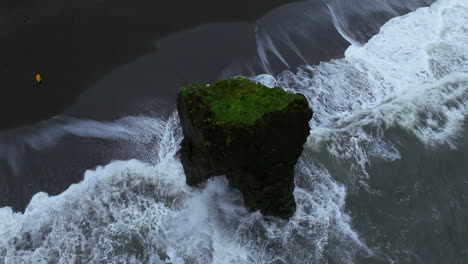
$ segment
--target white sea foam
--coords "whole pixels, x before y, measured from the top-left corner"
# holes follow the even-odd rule
[[[394,17],[399,15],[404,10],[414,10],[419,7],[428,5],[435,0],[394,1],[388,0],[377,1],[371,0],[352,1],[342,0],[323,0],[330,12],[335,26],[341,35],[350,43],[356,46],[360,46],[365,43],[361,42],[367,39],[368,35],[373,31],[380,28],[382,21],[375,18],[377,17]]]
[[[192,189],[186,185],[181,163],[175,157],[181,138],[180,128],[176,116],[172,115],[168,120],[148,119],[144,122],[130,117],[127,123],[136,122],[140,134],[150,133],[145,137],[157,139],[152,143],[159,146],[155,151],[152,165],[135,160],[114,162],[108,165],[86,173],[83,181],[73,185],[60,195],[50,196],[42,192],[35,195],[24,213],[13,213],[10,208],[0,208],[0,263],[44,262],[49,263],[97,263],[102,262],[123,263],[235,263],[308,263],[324,259],[327,251],[335,251],[333,258],[352,262],[353,251],[365,248],[349,225],[350,218],[343,212],[346,191],[344,187],[333,181],[326,169],[314,163],[308,153],[304,154],[297,168],[295,196],[298,204],[297,212],[289,222],[271,218],[265,218],[258,212],[249,213],[243,205],[240,193],[230,188],[224,176],[212,179],[202,189]]]
[[[182,136],[175,114],[166,120],[151,118],[126,118],[118,121],[136,142],[135,146],[152,144],[153,148],[149,150],[150,164],[135,160],[115,162],[85,173],[85,179],[56,197],[42,193],[36,194],[24,213],[14,213],[8,208],[0,208],[0,263],[185,263],[322,263],[329,261],[336,263],[352,263],[355,252],[370,253],[350,226],[350,216],[344,212],[346,188],[334,180],[327,169],[314,158],[316,152],[325,150],[339,159],[350,160],[363,173],[369,156],[375,155],[388,159],[400,158],[397,149],[382,136],[389,127],[399,126],[414,134],[429,146],[446,142],[453,145],[467,111],[468,70],[467,65],[468,2],[460,0],[441,0],[429,8],[423,8],[406,16],[394,19],[385,25],[379,34],[362,47],[352,46],[347,50],[345,59],[304,67],[296,73],[286,72],[276,77],[265,75],[258,76],[257,80],[270,86],[279,85],[287,89],[304,93],[312,104],[315,114],[312,122],[312,134],[297,167],[295,197],[298,206],[295,215],[288,221],[262,217],[258,212],[249,213],[242,205],[240,193],[228,187],[226,179],[221,177],[213,179],[200,189],[192,189],[186,185],[182,167],[175,155]]]
[[[444,143],[455,147],[455,142],[468,110],[468,33],[468,2],[461,0],[441,0],[426,8],[421,8],[414,12],[391,20],[381,28],[381,32],[363,46],[354,45],[347,49],[344,59],[322,63],[318,66],[304,66],[295,73],[287,71],[274,78],[264,75],[253,78],[269,86],[278,85],[288,90],[304,93],[308,98],[314,110],[314,115],[309,143],[317,151],[323,148],[340,159],[351,160],[356,164],[361,176],[366,176],[365,168],[369,155],[378,155],[387,159],[399,159],[399,154],[393,144],[384,140],[383,133],[390,127],[399,126],[416,135],[429,147]]]
[[[0,160],[6,160],[13,173],[19,172],[24,164],[25,155],[32,150],[39,152],[52,148],[60,144],[64,138],[72,136],[76,137],[98,139],[113,141],[117,144],[136,157],[146,160],[152,160],[160,146],[152,143],[159,141],[161,145],[168,144],[171,139],[158,138],[161,136],[167,136],[168,134],[155,133],[151,131],[158,131],[167,127],[167,122],[173,123],[178,121],[174,113],[169,121],[158,118],[139,116],[132,116],[124,117],[113,122],[97,121],[60,116],[37,124],[31,127],[24,127],[0,133]]]
[[[267,73],[272,73],[272,63],[277,61],[284,67],[290,68],[290,64],[286,58],[285,54],[289,54],[289,60],[294,53],[305,64],[310,64],[305,55],[311,50],[316,50],[316,53],[333,54],[333,47],[340,50],[342,45],[332,31],[333,26],[346,41],[355,46],[362,46],[369,38],[378,33],[379,29],[388,19],[430,4],[436,0],[413,0],[409,1],[395,0],[361,0],[357,1],[349,0],[325,0],[319,1],[309,0],[281,8],[281,13],[273,11],[266,16],[257,21],[255,33],[258,56],[258,61],[242,64],[235,63],[230,70],[231,72],[240,71],[243,65],[249,72],[253,72],[248,68],[253,64],[257,64]],[[298,45],[294,42],[299,39],[308,44],[307,46]],[[288,13],[289,9],[291,15],[287,16],[282,15],[283,12]]]
[[[7,161],[9,166],[13,172],[17,172],[21,169],[25,153],[31,150],[41,151],[59,144],[64,137],[71,135],[79,137],[94,138],[110,140],[123,140],[130,137],[130,130],[118,122],[100,122],[92,120],[87,120],[65,117],[56,117],[46,121],[42,122],[30,127],[24,127],[0,133],[0,159]]]

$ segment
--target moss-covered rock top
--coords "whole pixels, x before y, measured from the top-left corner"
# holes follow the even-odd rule
[[[284,110],[292,103],[297,100],[305,100],[304,96],[288,93],[278,87],[274,88],[270,88],[247,79],[239,78],[221,80],[210,85],[198,83],[192,84],[178,91],[188,99],[189,104],[193,103],[190,99],[191,95],[197,95],[201,97],[204,104],[196,107],[208,107],[214,115],[214,119],[210,121],[218,125],[238,125],[251,126],[266,113]]]

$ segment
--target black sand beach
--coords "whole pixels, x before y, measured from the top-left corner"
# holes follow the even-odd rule
[[[153,50],[152,41],[171,33],[205,23],[223,21],[244,21],[253,20],[276,6],[290,2],[291,0],[248,1],[244,0],[234,2],[206,0],[202,1],[156,1],[146,0],[136,3],[128,1],[79,1],[67,2],[52,0],[45,1],[7,1],[0,5],[0,76],[2,91],[0,98],[0,129],[11,128],[43,120],[60,113],[70,105],[90,84],[115,67]],[[33,78],[38,72],[43,76],[44,86],[38,88]]]
[[[73,3],[54,0],[5,0],[0,3],[0,70],[2,91],[0,103],[0,263],[252,263],[358,263],[362,264],[413,263],[468,263],[468,162],[468,51],[467,47],[468,3],[462,0],[409,0],[354,0],[254,1],[174,1],[164,4],[157,0],[128,1],[88,0]],[[287,221],[248,211],[238,190],[229,185],[229,179],[220,175],[195,188],[187,185],[180,154],[183,133],[175,106],[178,89],[194,82],[210,83],[235,76],[250,77],[269,86],[276,86],[306,95],[314,112],[310,134],[295,169],[294,182],[295,214]],[[33,81],[38,72],[44,77],[44,87],[38,87]],[[283,136],[274,141],[290,145],[293,139]]]
[[[127,7],[125,3],[108,6],[101,4],[86,8],[83,2],[78,9],[59,5],[60,10],[43,10],[39,16],[19,26],[10,20],[4,20],[7,30],[0,36],[9,47],[2,50],[2,75],[5,87],[1,97],[0,148],[0,192],[5,194],[0,197],[0,206],[10,206],[15,210],[23,210],[34,194],[42,191],[52,195],[61,193],[72,184],[82,180],[84,171],[114,160],[138,159],[148,161],[153,158],[145,153],[136,153],[131,151],[132,146],[119,144],[115,141],[90,137],[58,136],[55,132],[82,125],[78,119],[78,125],[73,118],[85,120],[114,121],[126,116],[160,116],[173,111],[177,89],[193,81],[208,82],[242,73],[256,75],[264,72],[258,64],[256,34],[257,24],[264,30],[275,29],[277,24],[285,23],[292,17],[312,15],[320,23],[318,27],[295,28],[294,19],[290,26],[309,35],[297,43],[304,57],[315,63],[342,55],[345,48],[349,45],[334,28],[324,4],[307,2],[287,3],[275,9],[279,2],[238,3],[234,6],[226,3],[203,2],[191,7],[182,3],[169,3],[163,8],[147,0],[145,5]],[[23,13],[32,12],[33,5],[24,2],[9,6],[11,14],[24,9]],[[294,54],[287,60],[291,69],[306,62]],[[286,66],[271,56],[272,67],[282,72]],[[38,87],[34,81],[35,73],[40,73],[44,79],[44,87]],[[236,64],[252,64],[253,71],[239,71]],[[87,133],[100,130],[86,125],[78,129]],[[249,6],[249,10],[243,10],[242,6]],[[54,6],[44,3],[44,8]],[[201,12],[191,12],[198,7]],[[36,144],[48,146],[37,148]]]

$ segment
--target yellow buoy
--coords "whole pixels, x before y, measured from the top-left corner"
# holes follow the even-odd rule
[[[42,82],[42,78],[40,74],[37,74],[35,78],[36,78],[36,82],[39,84],[43,83]]]

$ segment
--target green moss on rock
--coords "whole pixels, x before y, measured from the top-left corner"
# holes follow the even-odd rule
[[[197,186],[214,176],[225,175],[230,185],[238,189],[242,194],[245,205],[253,210],[259,210],[265,215],[272,215],[287,219],[294,214],[296,207],[294,196],[294,173],[295,165],[303,150],[303,146],[310,132],[309,122],[313,114],[304,95],[287,93],[280,88],[269,88],[246,79],[237,78],[228,80],[222,80],[210,85],[196,83],[180,90],[177,96],[177,109],[184,137],[179,153],[188,185]]]
[[[306,100],[303,96],[288,93],[278,87],[274,88],[270,88],[247,79],[241,78],[221,80],[210,85],[206,85],[199,83],[192,84],[178,91],[186,97],[189,104],[193,103],[192,96],[199,96],[204,103],[197,107],[208,107],[214,116],[209,121],[217,125],[225,125],[248,126],[254,125],[264,114],[284,110],[297,100]]]

